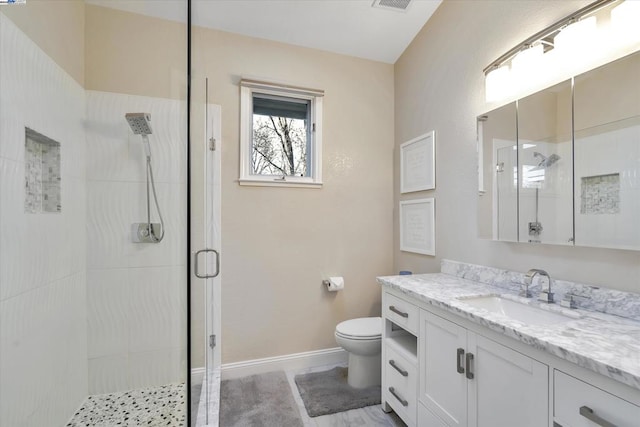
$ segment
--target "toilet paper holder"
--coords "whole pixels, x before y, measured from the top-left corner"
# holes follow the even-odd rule
[[[322,281],[323,285],[326,285],[328,291],[332,292],[344,289],[344,279],[341,277],[331,277]]]

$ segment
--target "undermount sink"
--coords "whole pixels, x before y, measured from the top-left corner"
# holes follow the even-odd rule
[[[574,320],[580,317],[577,313],[573,313],[564,311],[550,311],[514,301],[509,299],[498,296],[480,296],[482,297],[460,298],[460,301],[472,307],[482,309],[492,313],[499,314],[506,317],[526,324],[545,325],[552,325]]]

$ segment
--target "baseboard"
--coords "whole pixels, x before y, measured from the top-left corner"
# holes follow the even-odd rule
[[[348,353],[339,347],[320,350],[272,357],[225,364],[221,365],[221,379],[228,379],[236,378],[279,370],[303,369],[307,368],[344,363],[348,362]]]
[[[196,368],[192,368],[190,374],[191,374],[192,382],[194,378],[199,378],[201,379],[203,377],[206,370],[205,367],[198,367]]]

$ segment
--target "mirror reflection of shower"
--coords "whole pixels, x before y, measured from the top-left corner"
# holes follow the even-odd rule
[[[132,226],[132,241],[135,243],[158,243],[163,239],[165,230],[163,219],[158,202],[155,185],[151,160],[151,152],[148,134],[152,134],[151,123],[150,125],[151,117],[149,113],[126,113],[125,117],[134,134],[141,135],[146,157],[146,209],[147,217],[145,223],[134,223]],[[160,223],[151,223],[151,196],[152,195]]]
[[[534,152],[533,157],[539,159],[538,164],[527,171],[536,177],[530,180],[535,182],[535,222],[528,222],[528,228],[529,236],[535,237],[529,242],[540,242],[537,239],[543,231],[543,227],[539,219],[539,190],[545,178],[545,171],[556,163],[560,158],[560,156],[554,153],[548,156],[546,156],[538,152]],[[542,171],[537,174],[536,171]]]
[[[559,160],[560,160],[560,156],[554,153],[547,157],[542,154],[538,152],[533,152],[533,156],[540,159],[539,163],[538,164],[535,169],[545,169],[549,167]]]

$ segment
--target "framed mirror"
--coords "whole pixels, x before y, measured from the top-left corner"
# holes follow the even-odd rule
[[[479,182],[478,221],[478,237],[495,240],[640,250],[640,110],[640,51],[481,115],[478,119]]]
[[[640,147],[640,52],[631,55],[575,77],[574,91],[575,161],[575,233],[576,245],[640,250]]]

